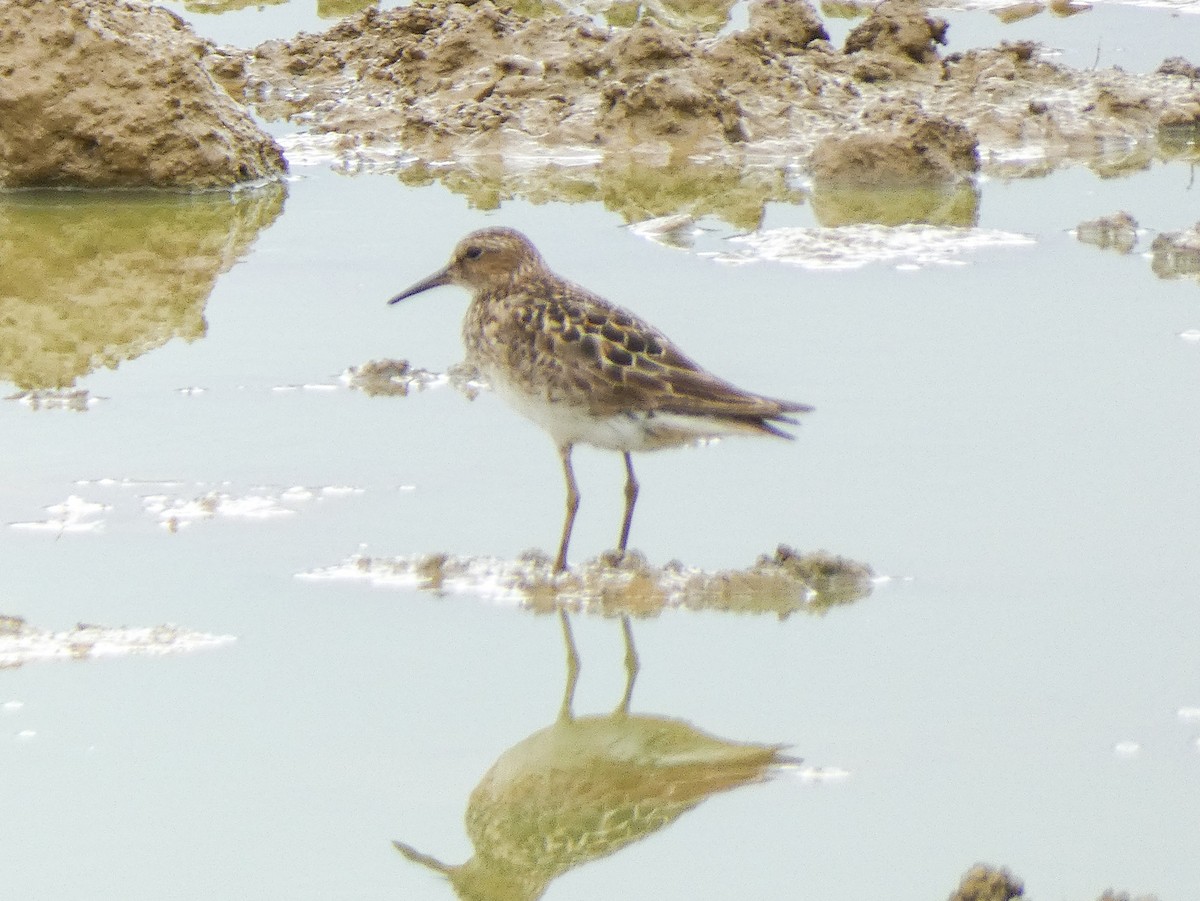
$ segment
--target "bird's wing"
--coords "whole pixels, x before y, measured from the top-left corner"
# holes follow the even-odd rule
[[[553,301],[529,322],[530,330],[541,334],[530,339],[553,343],[553,353],[537,353],[544,381],[552,392],[586,393],[592,412],[603,415],[632,411],[665,413],[744,420],[749,424],[771,419],[787,421],[785,414],[806,412],[811,408],[803,404],[763,397],[743,390],[710,373],[679,351],[663,334],[634,315],[574,285],[568,291],[552,292]]]

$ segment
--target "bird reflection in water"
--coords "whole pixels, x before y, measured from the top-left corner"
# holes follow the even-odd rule
[[[583,863],[614,853],[662,829],[712,795],[766,779],[782,766],[800,764],[799,759],[782,754],[783,746],[733,742],[706,733],[679,719],[629,713],[639,663],[628,616],[622,617],[627,678],[622,702],[608,715],[575,717],[572,702],[580,666],[567,613],[559,610],[567,658],[567,681],[557,721],[503,752],[469,797],[465,821],[476,854],[464,863],[450,866],[399,841],[392,843],[406,858],[445,875],[460,898],[494,901],[528,901],[541,897],[552,880]]]

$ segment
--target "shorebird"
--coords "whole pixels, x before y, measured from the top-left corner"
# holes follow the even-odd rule
[[[585,863],[616,853],[653,835],[717,794],[767,780],[804,762],[786,753],[785,745],[732,741],[709,733],[680,718],[630,712],[634,675],[628,676],[621,704],[609,715],[575,716],[573,709],[574,682],[569,671],[576,648],[568,643],[568,682],[556,721],[503,752],[470,794],[464,821],[474,853],[464,864],[450,865],[399,840],[392,844],[404,857],[448,878],[458,898],[500,901],[534,901],[544,896],[551,882]]]
[[[708,372],[679,351],[661,332],[626,310],[552,272],[528,237],[511,228],[488,228],[468,234],[457,244],[448,265],[388,300],[389,305],[436,287],[455,284],[473,294],[462,328],[468,359],[511,406],[547,431],[557,445],[566,483],[566,513],[554,571],[566,570],[568,547],[580,497],[571,462],[572,447],[580,443],[623,453],[626,468],[625,508],[617,549],[625,552],[639,488],[632,463],[631,452],[674,447],[733,434],[793,437],[777,426],[797,422],[785,414],[810,412],[808,405],[761,396],[741,389]]]

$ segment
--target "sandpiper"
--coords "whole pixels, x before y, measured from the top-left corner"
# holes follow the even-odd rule
[[[565,571],[570,537],[580,498],[571,463],[572,448],[580,443],[624,453],[626,475],[624,516],[617,548],[625,552],[638,490],[630,453],[679,446],[731,434],[755,434],[792,438],[776,424],[797,424],[785,414],[810,412],[811,406],[748,393],[706,371],[684,355],[663,334],[638,317],[552,272],[528,238],[511,228],[488,228],[471,233],[458,242],[448,265],[389,300],[390,305],[437,286],[458,285],[474,294],[464,320],[463,335],[468,359],[510,405],[547,431],[558,447],[566,483],[566,515],[554,570]]]

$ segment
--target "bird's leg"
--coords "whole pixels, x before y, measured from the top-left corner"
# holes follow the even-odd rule
[[[630,618],[627,614],[622,616],[622,624],[625,646],[625,666],[627,677],[624,695],[617,711],[622,714],[628,714],[636,678],[640,669],[640,663],[634,643]]]
[[[559,720],[569,720],[573,718],[573,696],[575,691],[579,673],[580,663],[567,612],[561,607],[559,611],[563,637],[566,653],[567,676],[563,699],[559,714]]]
[[[621,533],[617,550],[622,556],[625,552],[631,525],[633,512],[639,490],[639,486],[635,476],[630,452],[624,452],[624,458],[627,474],[625,489],[625,510]]]
[[[572,445],[568,444],[560,446],[559,451],[562,462],[567,491],[566,500],[566,516],[554,571],[560,573],[566,571],[567,552],[574,521],[579,503],[579,495],[571,463],[571,458]]]

